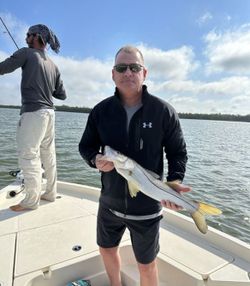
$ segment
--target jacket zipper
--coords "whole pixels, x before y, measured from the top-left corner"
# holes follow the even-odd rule
[[[136,145],[134,146],[135,150],[139,151],[143,149],[143,140],[141,137],[141,118],[139,117],[138,123],[137,127],[135,124],[135,129],[136,127],[134,142],[132,142]],[[125,206],[125,210],[124,214],[126,217],[128,206],[128,197],[129,193],[128,184],[126,181],[124,186],[125,190],[125,196],[124,200]],[[130,138],[129,133],[130,135],[130,126],[132,119],[134,116],[138,111],[138,109],[132,117],[129,124],[128,129],[127,128],[127,113],[126,116],[126,124],[127,136],[126,147],[129,148]],[[140,107],[139,111],[141,109]]]
[[[126,217],[128,205],[127,199],[128,195],[128,186],[126,181],[125,183],[125,187],[124,185],[125,191],[125,210],[124,214]]]
[[[124,110],[126,117],[125,123],[126,137],[126,147],[128,150],[129,146],[129,135],[130,123],[128,127],[128,119],[126,111]],[[127,183],[125,180],[124,189],[124,194],[125,194],[124,199],[125,209],[124,214],[126,217],[128,205],[127,197],[128,195],[128,188]]]

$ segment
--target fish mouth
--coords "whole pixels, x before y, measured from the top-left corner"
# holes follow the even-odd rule
[[[127,157],[118,151],[117,151],[113,149],[109,146],[105,146],[104,149],[104,156],[103,158],[114,163],[116,162],[121,164],[125,164],[128,160],[129,161],[128,157]]]
[[[105,146],[104,149],[104,158],[109,161],[119,160],[119,157],[122,155],[119,152],[113,149],[109,146]]]

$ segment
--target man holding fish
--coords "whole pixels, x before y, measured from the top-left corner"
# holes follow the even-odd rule
[[[126,178],[120,174],[114,166],[114,162],[104,154],[104,147],[109,146],[119,152],[132,159],[149,172],[155,173],[159,180],[163,178],[163,160],[164,152],[168,163],[168,171],[167,180],[169,185],[178,192],[189,191],[189,187],[180,185],[184,177],[187,158],[186,146],[177,113],[171,105],[152,95],[147,91],[147,87],[143,84],[147,75],[147,71],[141,51],[132,46],[125,46],[118,51],[115,58],[115,64],[112,70],[112,77],[116,87],[114,95],[97,104],[90,113],[86,127],[79,145],[80,154],[89,165],[101,170],[102,187],[98,214],[97,231],[97,241],[112,286],[121,286],[119,244],[126,227],[129,231],[134,252],[138,264],[141,285],[146,286],[158,285],[158,273],[156,261],[156,257],[159,251],[159,229],[162,216],[162,206],[176,210],[183,208],[175,203],[163,199],[158,201],[141,192],[133,194]]]

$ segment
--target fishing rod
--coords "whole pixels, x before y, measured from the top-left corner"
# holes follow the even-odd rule
[[[19,48],[13,37],[7,27],[2,18],[0,16],[0,19],[6,30],[14,43],[17,48],[18,50]]]

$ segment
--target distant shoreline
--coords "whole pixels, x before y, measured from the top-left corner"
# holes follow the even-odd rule
[[[179,117],[182,119],[193,119],[206,120],[227,121],[246,122],[250,122],[250,114],[246,115],[239,115],[215,113],[213,114],[192,113],[178,113]],[[56,106],[55,105],[56,111],[72,112],[85,113],[90,113],[91,109],[92,108],[84,107],[72,107],[64,105],[60,106]],[[0,105],[0,109],[1,108],[20,109],[20,106],[8,105]]]

